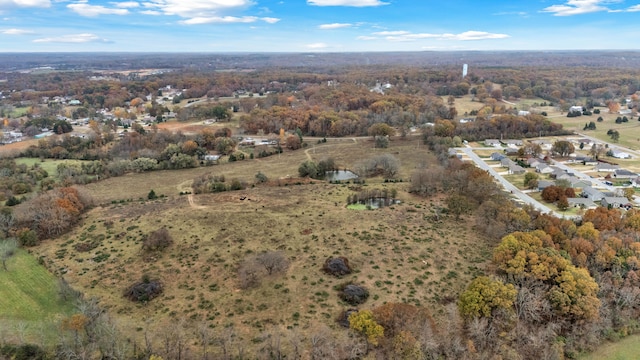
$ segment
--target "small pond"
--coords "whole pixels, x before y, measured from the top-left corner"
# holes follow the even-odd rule
[[[325,179],[328,181],[342,181],[354,179],[358,178],[358,175],[349,170],[338,170],[334,171],[327,171],[325,174]]]

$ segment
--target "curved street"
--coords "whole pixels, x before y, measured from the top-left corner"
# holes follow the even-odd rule
[[[475,148],[466,147],[462,148],[455,148],[455,150],[464,153],[480,168],[486,171],[499,182],[506,191],[510,191],[512,195],[518,198],[524,203],[532,206],[542,213],[552,214],[557,217],[566,219],[577,220],[581,219],[581,217],[577,215],[566,215],[550,209],[546,206],[525,193],[505,179],[494,169],[490,166],[476,154],[475,155],[474,150],[486,150],[488,149],[495,150],[495,148]]]

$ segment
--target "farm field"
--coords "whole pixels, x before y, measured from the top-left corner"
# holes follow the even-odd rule
[[[348,283],[364,285],[371,295],[361,308],[372,308],[388,302],[405,302],[425,306],[438,318],[444,318],[460,293],[473,277],[483,273],[491,254],[491,244],[474,230],[474,218],[463,216],[459,221],[450,216],[433,217],[435,208],[443,206],[440,198],[418,198],[406,192],[409,185],[406,181],[414,167],[434,161],[425,149],[417,151],[418,138],[407,140],[392,140],[390,148],[373,150],[370,141],[344,140],[277,156],[184,171],[147,173],[109,180],[86,186],[101,205],[88,212],[79,226],[69,234],[43,243],[34,249],[53,273],[63,276],[74,287],[90,297],[97,297],[115,318],[130,339],[141,345],[146,329],[156,335],[155,342],[169,330],[190,333],[203,324],[217,333],[231,328],[242,342],[258,344],[264,332],[278,332],[287,337],[297,332],[308,334],[326,325],[335,332],[345,331],[334,321],[349,305],[339,299],[337,288]],[[331,184],[322,181],[304,182],[286,179],[286,175],[295,175],[299,162],[333,156],[340,168],[352,168],[357,160],[386,151],[400,159],[403,182],[386,183],[379,179],[367,180],[366,184]],[[199,195],[178,195],[178,189],[188,189],[191,179],[205,172],[224,174],[227,179],[251,180],[258,170],[267,175],[271,181],[241,191]],[[262,276],[255,287],[243,288],[238,269],[244,260],[265,251],[281,251],[290,263],[287,272]],[[346,207],[346,198],[360,190],[375,189],[398,190],[399,204],[376,210],[353,210]],[[144,276],[164,282],[164,294],[142,306],[123,298],[123,291]],[[148,233],[165,227],[175,242],[162,253],[149,258],[142,250],[142,244]],[[355,271],[339,279],[321,271],[326,258],[346,256]],[[153,201],[143,200],[151,188],[166,197]]]
[[[594,352],[590,354],[582,356],[580,360],[597,360],[601,359],[614,360],[635,360],[640,359],[640,335],[633,335],[614,343],[606,343],[601,346]]]
[[[3,339],[22,342],[29,341],[39,344],[55,341],[61,319],[71,313],[73,309],[73,304],[59,300],[57,279],[39,263],[35,257],[23,250],[19,250],[16,254],[7,261],[7,271],[0,271],[0,333]]]

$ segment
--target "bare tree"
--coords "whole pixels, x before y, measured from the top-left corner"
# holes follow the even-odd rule
[[[264,267],[269,275],[275,272],[277,273],[285,271],[288,268],[289,262],[281,251],[269,251],[260,254],[256,257],[256,261]]]
[[[5,271],[8,271],[7,264],[7,260],[12,257],[15,253],[17,249],[17,243],[15,239],[7,239],[0,242],[0,260]]]

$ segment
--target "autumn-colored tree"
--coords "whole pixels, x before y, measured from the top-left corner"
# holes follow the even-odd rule
[[[436,328],[434,319],[426,308],[417,307],[417,306],[405,303],[394,303],[390,302],[375,308],[372,311],[375,321],[385,329],[385,337],[392,338],[403,332],[421,333],[423,326],[428,326],[431,331],[435,331]]]
[[[562,195],[558,200],[556,205],[560,211],[564,211],[568,210],[569,206],[569,205],[567,197],[568,196]]]
[[[593,223],[594,227],[600,231],[607,230],[612,230],[621,228],[622,224],[622,216],[619,209],[608,209],[604,207],[598,207],[596,208],[587,210],[583,216],[583,222],[589,222]]]
[[[378,136],[393,136],[395,133],[395,129],[394,129],[390,126],[384,123],[378,123],[371,125],[368,129],[368,133],[369,135],[374,137],[374,138]]]
[[[549,299],[558,313],[570,319],[579,320],[586,319],[588,320],[597,318],[600,305],[600,301],[597,296],[598,290],[598,286],[594,279],[590,276],[588,270],[570,265],[556,278],[556,284],[551,289],[549,293]]]
[[[557,140],[553,145],[551,149],[552,152],[562,157],[566,157],[573,153],[574,153],[575,149],[574,145],[570,142],[566,140]]]
[[[196,152],[199,146],[198,145],[195,141],[191,140],[188,140],[181,144],[181,152],[191,156],[195,155]]]
[[[86,325],[89,323],[89,319],[86,315],[80,313],[74,314],[68,318],[63,319],[62,324],[62,330],[68,330],[73,331],[74,335],[74,345],[77,353],[77,351],[79,344],[79,339],[80,331],[84,330]]]
[[[286,139],[286,147],[291,150],[295,150],[299,149],[302,145],[300,139],[300,137],[296,135],[288,135]]]
[[[632,201],[634,200],[635,190],[634,188],[624,188],[623,191],[624,196],[630,201]]]
[[[510,310],[515,300],[517,291],[512,284],[505,284],[499,280],[494,280],[486,276],[480,276],[473,280],[461,295],[458,301],[458,308],[463,318],[468,319],[479,317],[490,317],[493,311],[497,309]]]
[[[541,194],[542,199],[547,202],[552,203],[556,202],[563,194],[563,190],[560,187],[552,185],[545,188],[543,190]]]
[[[449,196],[446,201],[448,210],[453,214],[454,214],[456,219],[459,219],[461,215],[468,213],[473,207],[473,201],[466,196],[455,193]]]
[[[384,335],[384,328],[374,320],[372,312],[369,310],[360,310],[362,311],[355,312],[349,315],[349,325],[351,329],[361,334],[367,341],[367,343],[372,345],[377,346],[380,340]]]
[[[617,102],[613,100],[610,100],[606,102],[606,104],[608,108],[610,113],[617,113],[620,109],[620,104]]]

